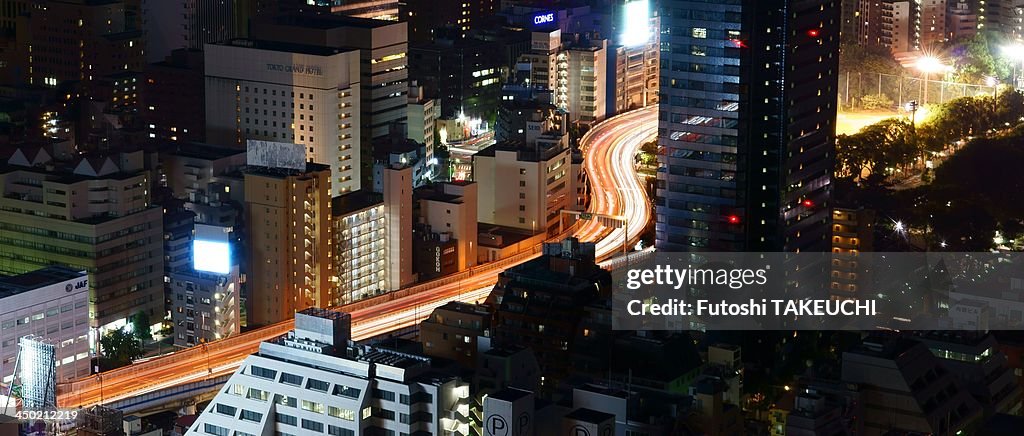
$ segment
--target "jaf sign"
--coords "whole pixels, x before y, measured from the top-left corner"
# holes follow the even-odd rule
[[[544,12],[546,13],[541,13],[534,15],[533,19],[533,23],[536,25],[546,24],[555,22],[555,14],[552,12]]]

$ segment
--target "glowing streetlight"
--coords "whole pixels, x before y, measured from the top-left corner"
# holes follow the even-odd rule
[[[895,221],[894,224],[894,230],[898,233],[902,234],[906,232],[906,228],[905,224],[901,221]]]
[[[927,104],[928,88],[928,78],[931,73],[942,72],[948,68],[939,58],[932,56],[921,56],[914,66],[924,74],[924,90],[922,98],[922,105]]]
[[[1004,56],[1015,62],[1013,64],[1013,82],[1015,87],[1019,87],[1019,83],[1017,73],[1017,63],[1021,63],[1024,69],[1024,44],[1020,43],[1015,43],[1004,47],[1001,50]]]

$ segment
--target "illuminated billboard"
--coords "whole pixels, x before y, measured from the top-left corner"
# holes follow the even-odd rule
[[[623,31],[620,36],[620,43],[626,47],[632,47],[647,44],[651,37],[651,25],[649,0],[627,0],[623,7],[623,12],[622,17],[623,21],[622,26]]]
[[[534,14],[531,20],[533,25],[537,26],[554,25],[557,21],[557,15],[553,12],[547,11]]]
[[[232,265],[232,256],[229,236],[231,231],[231,227],[225,227],[197,224],[195,228],[195,239],[193,243],[193,270],[198,271],[225,274],[230,273]]]

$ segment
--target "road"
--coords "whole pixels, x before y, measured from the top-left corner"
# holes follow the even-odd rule
[[[600,124],[583,138],[585,166],[591,185],[592,198],[588,213],[619,217],[628,222],[625,236],[622,228],[607,228],[597,220],[580,221],[558,238],[571,234],[583,240],[596,242],[596,253],[600,260],[609,257],[622,248],[624,235],[628,246],[638,239],[650,218],[650,205],[633,167],[634,155],[643,143],[653,139],[657,126],[657,108],[653,107],[614,117]],[[68,409],[130,398],[188,383],[233,372],[244,358],[258,350],[260,343],[286,333],[294,324],[288,320],[218,341],[180,351],[71,382],[58,384],[58,404]],[[435,308],[453,300],[472,302],[481,301],[488,295],[500,272],[512,266],[538,257],[541,250],[539,245],[528,252],[476,267],[470,270],[338,308],[352,314],[353,338],[359,340],[377,336],[419,323]]]

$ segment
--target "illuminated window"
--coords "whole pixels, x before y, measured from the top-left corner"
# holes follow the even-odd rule
[[[705,28],[696,27],[692,29],[692,37],[704,39],[707,38],[707,29]]]

